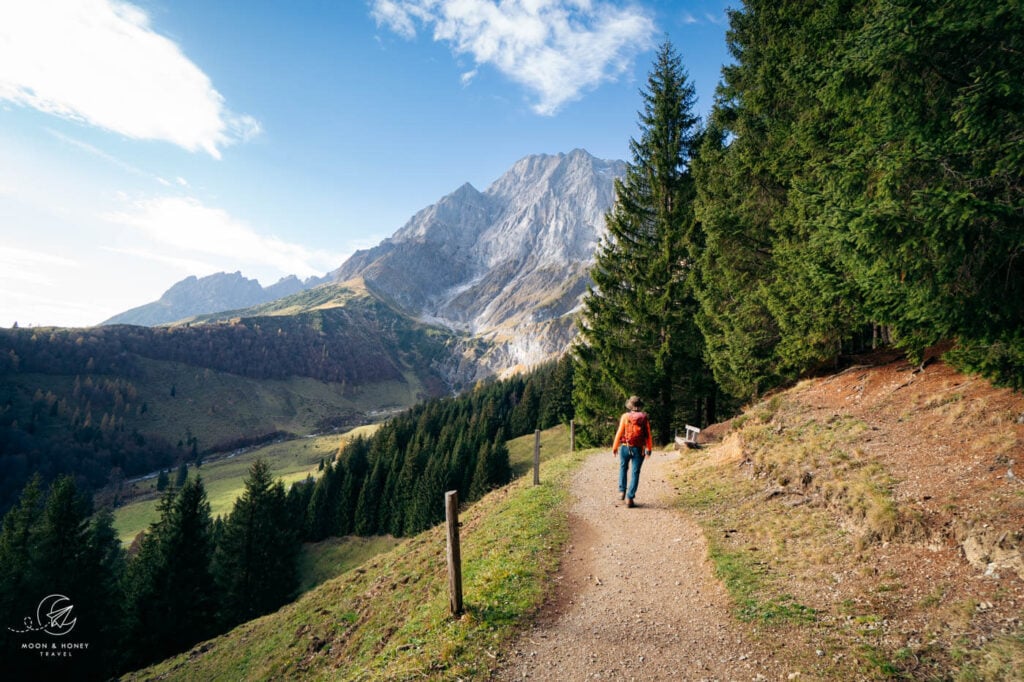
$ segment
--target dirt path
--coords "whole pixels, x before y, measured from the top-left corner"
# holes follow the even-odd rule
[[[732,620],[727,612],[729,601],[723,586],[714,578],[701,531],[694,522],[670,507],[674,492],[669,473],[678,453],[655,453],[643,466],[636,508],[628,509],[617,493],[617,459],[610,452],[591,455],[572,480],[576,500],[571,513],[572,537],[560,572],[554,601],[536,624],[513,645],[506,664],[495,677],[500,680],[787,680],[791,675],[771,654],[749,640],[750,627]]]

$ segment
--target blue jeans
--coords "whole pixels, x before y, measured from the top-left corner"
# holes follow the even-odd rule
[[[621,445],[619,452],[620,461],[619,482],[619,492],[625,492],[627,498],[631,500],[635,497],[639,481],[640,471],[644,460],[642,448],[638,447],[634,447],[626,445]],[[632,475],[627,491],[627,471],[632,460]]]

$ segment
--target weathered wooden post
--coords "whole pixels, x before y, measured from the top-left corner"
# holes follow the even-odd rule
[[[458,496],[457,491],[448,491],[445,495],[445,499],[447,530],[447,558],[449,581],[450,603],[451,615],[456,616],[463,614],[463,605],[460,544],[459,535],[458,508]]]
[[[570,452],[575,452],[576,439],[575,434],[575,420],[571,418],[570,423]]]
[[[540,430],[535,430],[534,459],[534,485],[540,485]]]

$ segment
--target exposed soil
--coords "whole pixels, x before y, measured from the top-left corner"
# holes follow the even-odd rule
[[[728,614],[730,600],[723,586],[714,578],[700,527],[671,507],[676,493],[669,476],[680,454],[656,452],[643,465],[635,508],[627,508],[617,493],[618,459],[607,452],[590,456],[575,477],[572,490],[577,499],[571,517],[572,537],[557,580],[554,600],[511,649],[508,662],[495,679],[570,680],[672,680],[785,679],[787,670],[766,646],[755,641],[751,627],[733,620]]]

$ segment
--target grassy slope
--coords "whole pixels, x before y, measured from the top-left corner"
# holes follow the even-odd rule
[[[393,382],[352,388],[309,378],[295,377],[285,380],[255,380],[231,374],[166,362],[144,361],[147,366],[146,384],[147,394],[158,396],[150,401],[148,413],[139,418],[141,423],[126,425],[143,433],[154,432],[166,434],[176,443],[175,434],[182,439],[187,428],[198,438],[200,450],[236,437],[281,431],[303,435],[320,431],[323,422],[346,416],[353,417],[368,406],[390,409],[407,408],[419,400],[423,389],[414,376],[408,376],[406,383]],[[175,396],[170,396],[173,385]]]
[[[543,451],[542,485],[532,486],[532,473],[470,506],[460,513],[465,615],[455,620],[449,614],[443,525],[401,542],[395,549],[309,592],[294,603],[203,644],[188,653],[126,677],[130,679],[232,680],[309,679],[352,680],[451,679],[483,676],[495,664],[503,643],[542,605],[568,533],[568,476],[581,457],[567,454],[567,438],[564,427],[544,434],[549,446]],[[520,467],[527,458],[532,461],[533,435],[509,447]]]
[[[300,377],[283,380],[258,380],[174,362],[138,359],[142,374],[129,380],[139,389],[140,401],[146,403],[146,411],[140,415],[136,409],[125,417],[125,430],[164,436],[172,444],[186,440],[189,434],[196,436],[201,451],[231,440],[282,431],[304,435],[323,430],[325,423],[357,422],[368,409],[372,416],[410,407],[421,399],[426,390],[411,372],[404,382],[392,382],[352,387]],[[7,376],[11,386],[30,397],[38,390],[53,391],[59,395],[70,394],[75,377],[25,373]],[[98,382],[106,375],[93,375]]]
[[[754,623],[798,669],[816,679],[1018,680],[1024,668],[1024,633],[1019,616],[1024,597],[1024,582],[1005,567],[990,573],[966,563],[962,549],[965,520],[1010,538],[1024,526],[1024,488],[1003,476],[1014,452],[1020,455],[1024,399],[934,364],[924,375],[913,375],[905,363],[896,362],[809,381],[753,406],[718,432],[726,436],[717,446],[684,453],[679,473],[680,506],[703,526],[712,561],[734,600],[736,617]]]
[[[286,484],[305,479],[308,474],[316,477],[320,460],[332,458],[347,439],[355,435],[372,433],[376,426],[363,426],[346,433],[287,441],[256,448],[229,459],[221,459],[204,464],[200,470],[211,505],[211,512],[214,517],[227,514],[242,491],[249,466],[258,457],[262,457],[270,463],[273,476],[284,480]],[[140,499],[115,510],[115,527],[123,543],[130,543],[139,532],[145,529],[159,518],[156,509],[158,498],[155,489],[155,478],[138,483]],[[532,471],[534,436],[527,436],[509,442],[510,458],[514,474],[519,476]],[[541,433],[541,457],[564,450],[569,442],[566,430],[556,428]]]
[[[284,441],[250,449],[238,455],[207,462],[197,471],[203,479],[211,506],[211,512],[214,517],[228,514],[244,488],[244,480],[253,461],[261,456],[269,462],[274,479],[282,479],[286,486],[310,476],[316,477],[321,459],[331,461],[347,439],[357,434],[371,432],[377,427],[363,426],[346,433]],[[130,543],[137,533],[145,529],[159,518],[156,509],[158,498],[155,488],[155,478],[137,483],[140,499],[115,510],[115,527],[123,543]],[[196,475],[196,469],[190,468],[190,476]]]
[[[379,554],[390,551],[400,544],[402,540],[389,536],[360,537],[356,536],[347,536],[342,538],[329,538],[320,542],[304,545],[299,561],[300,584],[299,589],[300,594],[308,591],[359,566]]]

